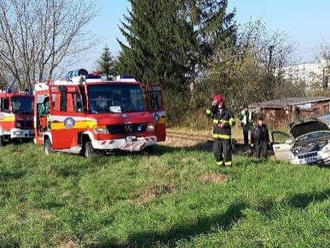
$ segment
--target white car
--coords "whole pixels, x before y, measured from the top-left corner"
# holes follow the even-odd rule
[[[323,165],[330,164],[330,115],[326,115],[318,118],[294,124],[290,129],[290,135],[286,133],[278,131],[272,131],[273,147],[274,153],[277,160],[288,162],[294,164],[318,164]]]

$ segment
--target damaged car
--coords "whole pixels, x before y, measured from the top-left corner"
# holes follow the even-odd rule
[[[288,162],[294,164],[309,164],[330,165],[330,115],[326,115],[324,116],[306,121],[293,124],[290,129],[290,134],[278,131],[273,131],[272,134],[273,148],[276,160]]]

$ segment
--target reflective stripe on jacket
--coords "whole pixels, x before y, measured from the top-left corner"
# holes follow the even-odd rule
[[[235,125],[235,120],[233,115],[231,111],[228,110],[224,107],[220,109],[216,106],[212,106],[211,108],[206,110],[207,115],[211,118],[213,119],[213,138],[218,139],[231,139],[231,127]],[[224,125],[222,128],[220,125],[222,122]]]

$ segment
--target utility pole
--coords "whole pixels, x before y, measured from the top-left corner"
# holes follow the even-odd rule
[[[328,89],[329,77],[329,67],[324,67],[323,70],[323,86],[324,90],[327,90]]]
[[[269,51],[269,55],[268,68],[268,73],[270,76],[271,71],[271,67],[272,59],[273,51],[275,47],[276,46],[272,45],[268,47]]]

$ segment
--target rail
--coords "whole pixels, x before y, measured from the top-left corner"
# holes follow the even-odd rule
[[[197,133],[188,133],[178,131],[168,130],[167,131],[167,137],[170,138],[187,140],[203,142],[208,142],[213,140],[211,135],[205,135]]]

